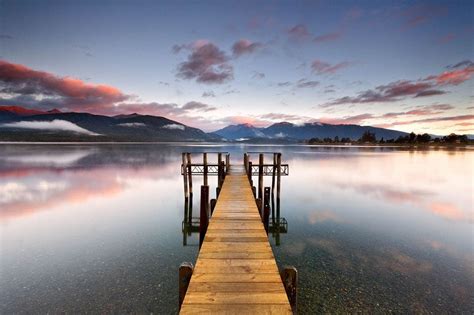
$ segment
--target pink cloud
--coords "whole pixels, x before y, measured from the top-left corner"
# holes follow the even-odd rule
[[[34,103],[40,95],[43,103],[47,103],[50,108],[52,106],[64,109],[74,110],[79,108],[84,109],[92,109],[96,107],[110,107],[114,103],[127,100],[129,96],[112,86],[98,84],[98,85],[86,83],[81,80],[69,77],[61,77],[42,71],[38,71],[19,64],[15,64],[0,60],[0,80],[3,84],[1,92],[10,96],[10,100],[13,101],[20,99],[27,100]]]
[[[258,42],[253,42],[247,39],[240,39],[233,44],[232,49],[233,54],[235,57],[239,57],[245,54],[250,54],[256,51],[263,46],[263,44]]]
[[[233,67],[228,62],[230,59],[225,52],[221,50],[214,44],[206,40],[199,40],[187,45],[174,46],[173,50],[178,53],[183,49],[189,50],[191,51],[187,58],[187,60],[179,64],[177,76],[184,79],[195,79],[197,82],[211,84],[221,84],[233,79]]]
[[[450,71],[446,71],[438,75],[432,76],[427,77],[426,80],[434,80],[439,85],[458,85],[470,79],[474,71],[474,66],[470,65],[463,69],[454,70]]]

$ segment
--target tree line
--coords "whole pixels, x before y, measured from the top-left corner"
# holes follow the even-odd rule
[[[308,144],[342,144],[347,143],[362,144],[366,143],[375,144],[426,144],[430,143],[439,144],[468,144],[474,142],[465,135],[458,135],[452,132],[450,135],[441,137],[433,137],[427,133],[419,134],[412,132],[410,134],[393,139],[385,139],[382,137],[378,141],[375,132],[365,131],[361,137],[357,140],[352,140],[347,137],[338,138],[340,137],[336,136],[333,138],[326,137],[321,139],[316,137],[312,138],[307,141]]]

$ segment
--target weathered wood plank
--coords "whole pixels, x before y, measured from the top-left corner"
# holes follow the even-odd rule
[[[278,314],[287,314],[291,313],[291,307],[284,305],[254,304],[250,305],[240,304],[228,304],[224,305],[220,304],[191,304],[189,305],[183,305],[181,312],[187,314],[221,314],[230,315],[237,314],[235,315],[248,314],[277,315]]]
[[[268,293],[281,293],[281,287],[277,285],[269,285],[269,283],[261,282],[257,282],[253,283],[249,282],[206,282],[196,283],[189,287],[187,292],[245,292]]]
[[[261,304],[288,304],[288,299],[285,292],[273,293],[264,293],[254,292],[189,292],[192,294],[187,294],[185,300],[189,304]],[[280,288],[283,290],[283,287]]]

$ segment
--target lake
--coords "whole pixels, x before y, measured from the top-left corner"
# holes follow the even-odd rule
[[[281,216],[287,223],[287,232],[269,236],[279,266],[294,265],[299,271],[299,313],[332,312],[395,312],[472,313],[474,293],[473,206],[474,151],[470,148],[438,149],[415,149],[393,147],[213,145],[199,144],[0,144],[0,227],[1,244],[0,267],[0,313],[126,313],[176,313],[178,309],[178,266],[185,261],[195,262],[198,252],[198,233],[183,233],[184,206],[182,177],[180,173],[181,152],[230,151],[232,163],[242,163],[243,153],[249,151],[282,152],[282,162],[290,164],[290,176],[282,178]],[[194,177],[195,188],[202,184],[202,178]],[[210,177],[210,184],[215,187],[216,177]]]

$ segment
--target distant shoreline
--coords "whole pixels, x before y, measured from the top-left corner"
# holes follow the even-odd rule
[[[474,144],[450,144],[442,143],[438,144],[434,143],[430,144],[396,144],[392,143],[384,144],[372,144],[368,143],[362,144],[345,144],[323,143],[314,144],[302,143],[260,143],[238,142],[209,142],[187,141],[169,141],[147,142],[118,141],[100,142],[55,142],[13,141],[0,141],[0,145],[147,145],[161,144],[168,145],[174,145],[181,144],[201,146],[232,145],[259,146],[292,146],[297,147],[301,146],[314,147],[328,147],[351,148],[363,147],[408,148],[474,148]]]

